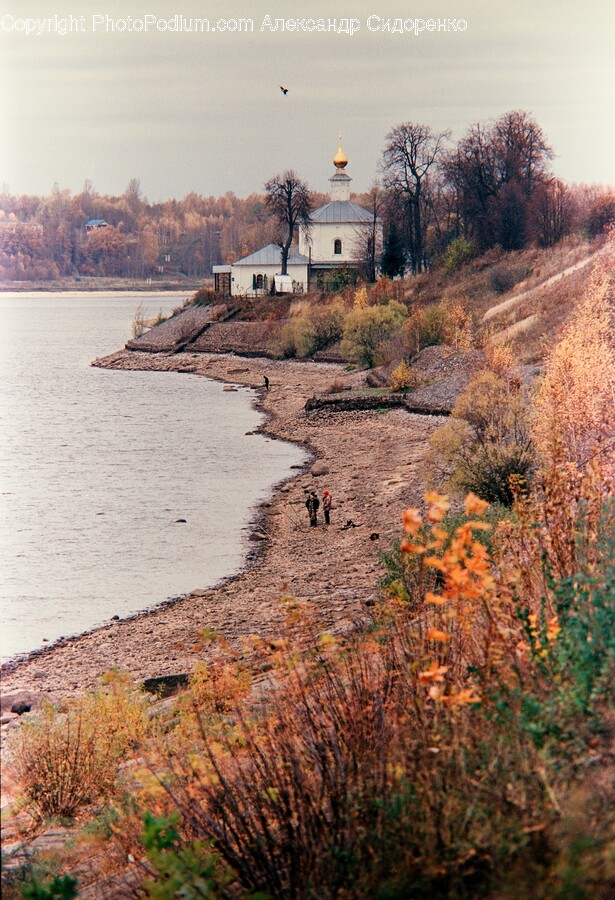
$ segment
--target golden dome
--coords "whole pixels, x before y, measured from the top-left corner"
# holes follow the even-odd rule
[[[336,168],[341,170],[344,169],[348,162],[348,160],[344,152],[342,144],[342,137],[340,132],[339,139],[339,144],[337,152],[334,158],[333,157],[333,162]]]

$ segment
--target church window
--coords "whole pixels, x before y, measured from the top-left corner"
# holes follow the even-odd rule
[[[337,255],[341,255],[342,253],[342,243],[341,239],[335,239],[334,244],[334,254]]]
[[[259,289],[263,289],[263,275],[261,274],[257,274],[256,279],[256,288]]]

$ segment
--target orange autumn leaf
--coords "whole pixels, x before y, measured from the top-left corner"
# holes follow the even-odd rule
[[[555,616],[549,620],[547,630],[547,640],[551,642],[555,641],[557,637],[561,630],[559,625],[557,616]]]
[[[469,522],[465,523],[463,527],[470,529],[473,531],[488,531],[492,530],[492,526],[488,523],[482,521],[476,520],[470,520]]]
[[[452,635],[440,629],[433,627],[428,630],[426,637],[427,640],[430,640],[442,642],[447,642],[452,639]]]
[[[481,699],[475,692],[474,688],[467,688],[461,690],[455,694],[446,696],[442,698],[442,701],[451,705],[452,706],[480,703]]]
[[[404,525],[404,529],[409,535],[416,536],[422,524],[422,518],[418,510],[414,508],[407,508],[402,514],[402,518]]]
[[[444,680],[444,676],[449,669],[449,666],[439,666],[437,661],[433,661],[427,670],[418,673],[419,682],[422,684],[433,682],[441,682]]]
[[[405,538],[401,540],[400,548],[403,553],[422,553],[426,552],[426,548],[419,544],[414,543]]]
[[[489,503],[480,499],[477,495],[471,492],[466,496],[465,507],[465,514],[468,516],[483,516],[489,506]]]
[[[429,509],[427,515],[429,521],[437,523],[443,519],[448,509],[450,509],[450,504],[446,496],[440,494],[437,492],[433,491],[426,493],[424,498],[426,503],[429,504]]]
[[[442,508],[446,510],[450,508],[450,504],[446,495],[443,495],[436,491],[425,492],[424,498],[425,502],[431,506],[434,506]]]
[[[441,606],[445,605],[448,601],[448,599],[439,595],[433,594],[432,592],[426,591],[424,599],[425,603]]]

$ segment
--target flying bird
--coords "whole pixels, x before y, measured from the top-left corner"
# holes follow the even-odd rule
[[[280,89],[285,96],[288,92],[288,88],[284,87],[285,86],[280,86]]]

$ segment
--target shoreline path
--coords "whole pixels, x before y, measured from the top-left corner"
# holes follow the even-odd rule
[[[376,596],[381,572],[378,555],[401,533],[401,513],[406,506],[420,504],[423,489],[419,468],[431,434],[444,421],[438,416],[416,416],[403,410],[339,412],[303,410],[308,397],[328,390],[334,381],[349,385],[362,383],[363,373],[347,373],[341,366],[323,363],[283,361],[215,354],[148,354],[123,350],[92,363],[104,368],[187,372],[258,389],[256,405],[267,416],[261,430],[274,437],[303,444],[314,456],[307,468],[277,489],[271,499],[256,513],[254,530],[266,532],[267,539],[252,545],[259,548],[256,562],[212,589],[186,584],[186,597],[71,638],[2,667],[2,693],[9,697],[24,691],[53,701],[95,686],[99,676],[115,666],[137,680],[192,672],[197,661],[206,659],[213,649],[199,641],[199,631],[206,627],[222,634],[235,649],[248,634],[270,638],[280,633],[282,622],[281,595],[309,602],[323,631],[343,633],[366,614],[365,602]],[[325,487],[333,493],[332,526],[310,529],[305,510],[306,489],[316,489],[320,497]],[[349,518],[362,527],[341,529]],[[270,380],[269,392],[263,388],[265,374]],[[328,474],[316,476],[319,467],[328,469]],[[369,540],[374,531],[380,540]]]

